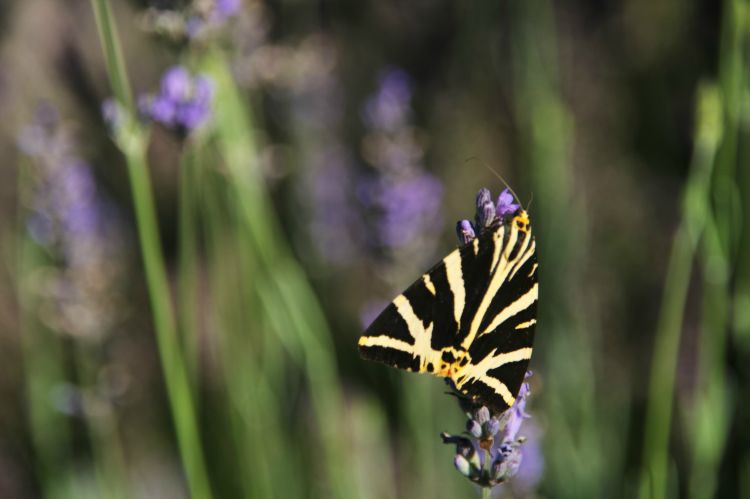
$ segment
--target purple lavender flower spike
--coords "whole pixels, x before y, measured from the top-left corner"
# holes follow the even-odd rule
[[[512,194],[507,187],[499,196],[497,201],[496,208],[496,213],[497,217],[502,219],[507,216],[512,215],[516,213],[520,207],[520,204],[514,203],[514,198]]]
[[[370,220],[372,227],[363,237],[377,251],[387,250],[399,253],[400,257],[410,259],[428,256],[440,226],[440,209],[443,192],[442,183],[434,176],[426,172],[421,164],[423,146],[415,137],[410,123],[412,90],[409,77],[402,69],[386,68],[380,75],[377,90],[366,100],[362,110],[362,119],[368,130],[364,155],[373,168],[373,173],[362,177],[355,187],[356,196],[363,208],[372,213]]]
[[[491,225],[495,217],[495,207],[492,201],[490,192],[487,188],[482,188],[477,195],[476,200],[476,225],[481,230]]]
[[[139,101],[139,107],[142,114],[151,119],[169,127],[174,127],[186,132],[190,132],[207,122],[211,115],[214,92],[213,82],[206,76],[201,75],[193,76],[184,68],[180,66],[173,66],[166,71],[161,80],[160,92],[154,96],[140,96]]]
[[[179,124],[186,129],[191,130],[196,128],[206,121],[207,121],[210,116],[211,110],[207,105],[197,102],[188,102],[178,107],[175,116],[175,122]]]
[[[522,422],[530,416],[525,412],[526,400],[530,393],[528,383],[523,383],[513,406],[500,415],[492,415],[487,406],[478,406],[467,399],[459,398],[459,404],[469,417],[466,426],[466,435],[472,438],[453,436],[446,433],[441,434],[444,443],[456,443],[456,454],[454,463],[459,471],[473,481],[483,487],[492,487],[509,479],[518,473],[522,460],[521,448],[525,439],[518,436]],[[529,378],[531,374],[530,370],[524,378]],[[466,463],[462,460],[457,456],[464,456]],[[453,384],[447,383],[454,389]]]
[[[528,496],[536,487],[540,480],[544,470],[545,464],[540,442],[541,436],[541,430],[532,420],[527,423],[524,428],[524,437],[526,437],[523,446],[523,460],[513,481],[513,489],[519,491],[519,496]]]
[[[215,10],[214,10],[216,17],[220,20],[224,20],[236,14],[239,10],[241,6],[241,0],[215,0]]]
[[[117,305],[114,292],[122,246],[116,215],[99,190],[91,166],[77,156],[71,134],[54,118],[38,115],[32,125],[35,143],[31,149],[23,151],[31,156],[30,167],[33,171],[26,223],[27,230],[31,238],[53,255],[49,284],[38,297],[50,312],[48,325],[55,331],[81,337],[100,338],[108,332],[116,320],[114,309]]]
[[[176,122],[175,120],[177,112],[177,106],[175,102],[164,96],[158,95],[149,102],[148,114],[153,120],[168,126],[173,126]]]
[[[188,99],[190,95],[193,82],[190,74],[183,66],[172,66],[163,75],[161,81],[161,94],[164,98],[175,102],[184,101]]]
[[[512,477],[517,473],[522,461],[522,456],[519,445],[515,443],[511,444],[504,443],[500,446],[499,451],[493,461],[491,469],[490,478],[494,483],[501,483]]]
[[[364,111],[364,121],[370,127],[387,131],[392,131],[405,125],[410,113],[410,103],[412,94],[410,77],[402,70],[390,68],[384,71],[380,78],[378,92],[367,100]]]
[[[530,392],[528,383],[524,382],[521,387],[515,403],[507,412],[508,417],[504,431],[503,441],[507,442],[515,440],[517,435],[524,420],[530,417],[525,411],[526,399]]]

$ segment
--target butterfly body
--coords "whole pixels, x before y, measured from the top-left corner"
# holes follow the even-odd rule
[[[531,354],[536,320],[536,307],[538,295],[535,243],[528,215],[523,209],[508,221],[488,228],[467,244],[453,251],[399,295],[373,322],[359,340],[360,353],[365,358],[410,371],[427,373],[451,379],[455,387],[461,394],[474,402],[489,406],[496,412],[501,412],[512,406],[524,377]]]

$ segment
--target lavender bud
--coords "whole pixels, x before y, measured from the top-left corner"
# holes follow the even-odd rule
[[[454,458],[454,464],[457,470],[463,475],[467,477],[471,476],[472,469],[471,465],[467,459],[461,454],[456,454]]]
[[[465,245],[469,243],[476,237],[475,232],[470,221],[465,219],[458,222],[456,228],[457,236],[460,244]]]
[[[500,428],[500,423],[499,421],[494,415],[486,425],[486,430],[489,435],[494,437],[498,432]]]
[[[476,417],[476,419],[482,426],[490,420],[490,412],[489,410],[486,406],[482,406],[477,412]]]
[[[482,434],[482,426],[476,421],[472,419],[469,419],[466,424],[466,428],[469,433],[476,438],[480,438]]]
[[[476,200],[476,224],[481,229],[491,225],[495,217],[495,207],[492,201],[490,192],[487,188],[482,188],[477,195]]]

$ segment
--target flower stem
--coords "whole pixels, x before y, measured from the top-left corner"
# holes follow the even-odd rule
[[[178,284],[178,304],[179,310],[178,325],[182,342],[185,362],[196,403],[199,395],[199,345],[200,341],[198,327],[198,287],[199,281],[196,207],[196,177],[199,160],[200,145],[191,141],[183,152],[179,176],[179,205]]]
[[[127,139],[120,144],[126,158],[141,250],[153,315],[156,338],[179,448],[186,474],[191,498],[212,498],[201,446],[196,411],[193,403],[190,382],[176,330],[175,319],[159,236],[155,205],[146,157],[147,136],[132,120]],[[110,81],[117,100],[125,107],[131,117],[135,116],[133,101],[108,0],[91,0]]]
[[[663,498],[668,496],[669,440],[671,429],[675,376],[684,312],[693,264],[693,260],[708,219],[710,183],[716,144],[719,138],[713,125],[719,120],[711,116],[718,113],[719,99],[716,93],[703,89],[698,98],[698,115],[695,147],[690,174],[684,191],[683,216],[674,238],[666,276],[659,319],[657,325],[652,365],[646,421],[643,461],[639,494],[640,498]]]
[[[318,300],[304,272],[292,254],[287,244],[274,229],[278,224],[256,160],[258,156],[250,116],[240,111],[246,108],[231,76],[228,63],[220,52],[211,52],[201,59],[200,69],[214,79],[217,87],[216,116],[218,146],[225,161],[236,201],[239,219],[243,225],[242,231],[248,238],[249,249],[256,260],[258,271],[254,281],[263,307],[268,313],[268,318],[282,343],[289,348],[290,355],[300,362],[310,387],[311,401],[322,449],[321,464],[326,473],[334,497],[346,498],[354,495],[355,485],[346,470],[346,451],[337,435],[342,425],[341,417],[343,402],[330,330]]]
[[[493,490],[489,487],[482,487],[481,490],[481,494],[482,499],[491,499],[492,491]]]

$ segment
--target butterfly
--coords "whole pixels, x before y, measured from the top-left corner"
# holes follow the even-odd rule
[[[520,208],[506,223],[502,221],[482,231],[477,237],[450,253],[395,298],[369,326],[358,342],[361,357],[397,368],[449,378],[457,391],[470,402],[487,406],[495,413],[501,413],[513,405],[524,378],[531,355],[537,315],[538,292],[536,247],[528,213]]]

